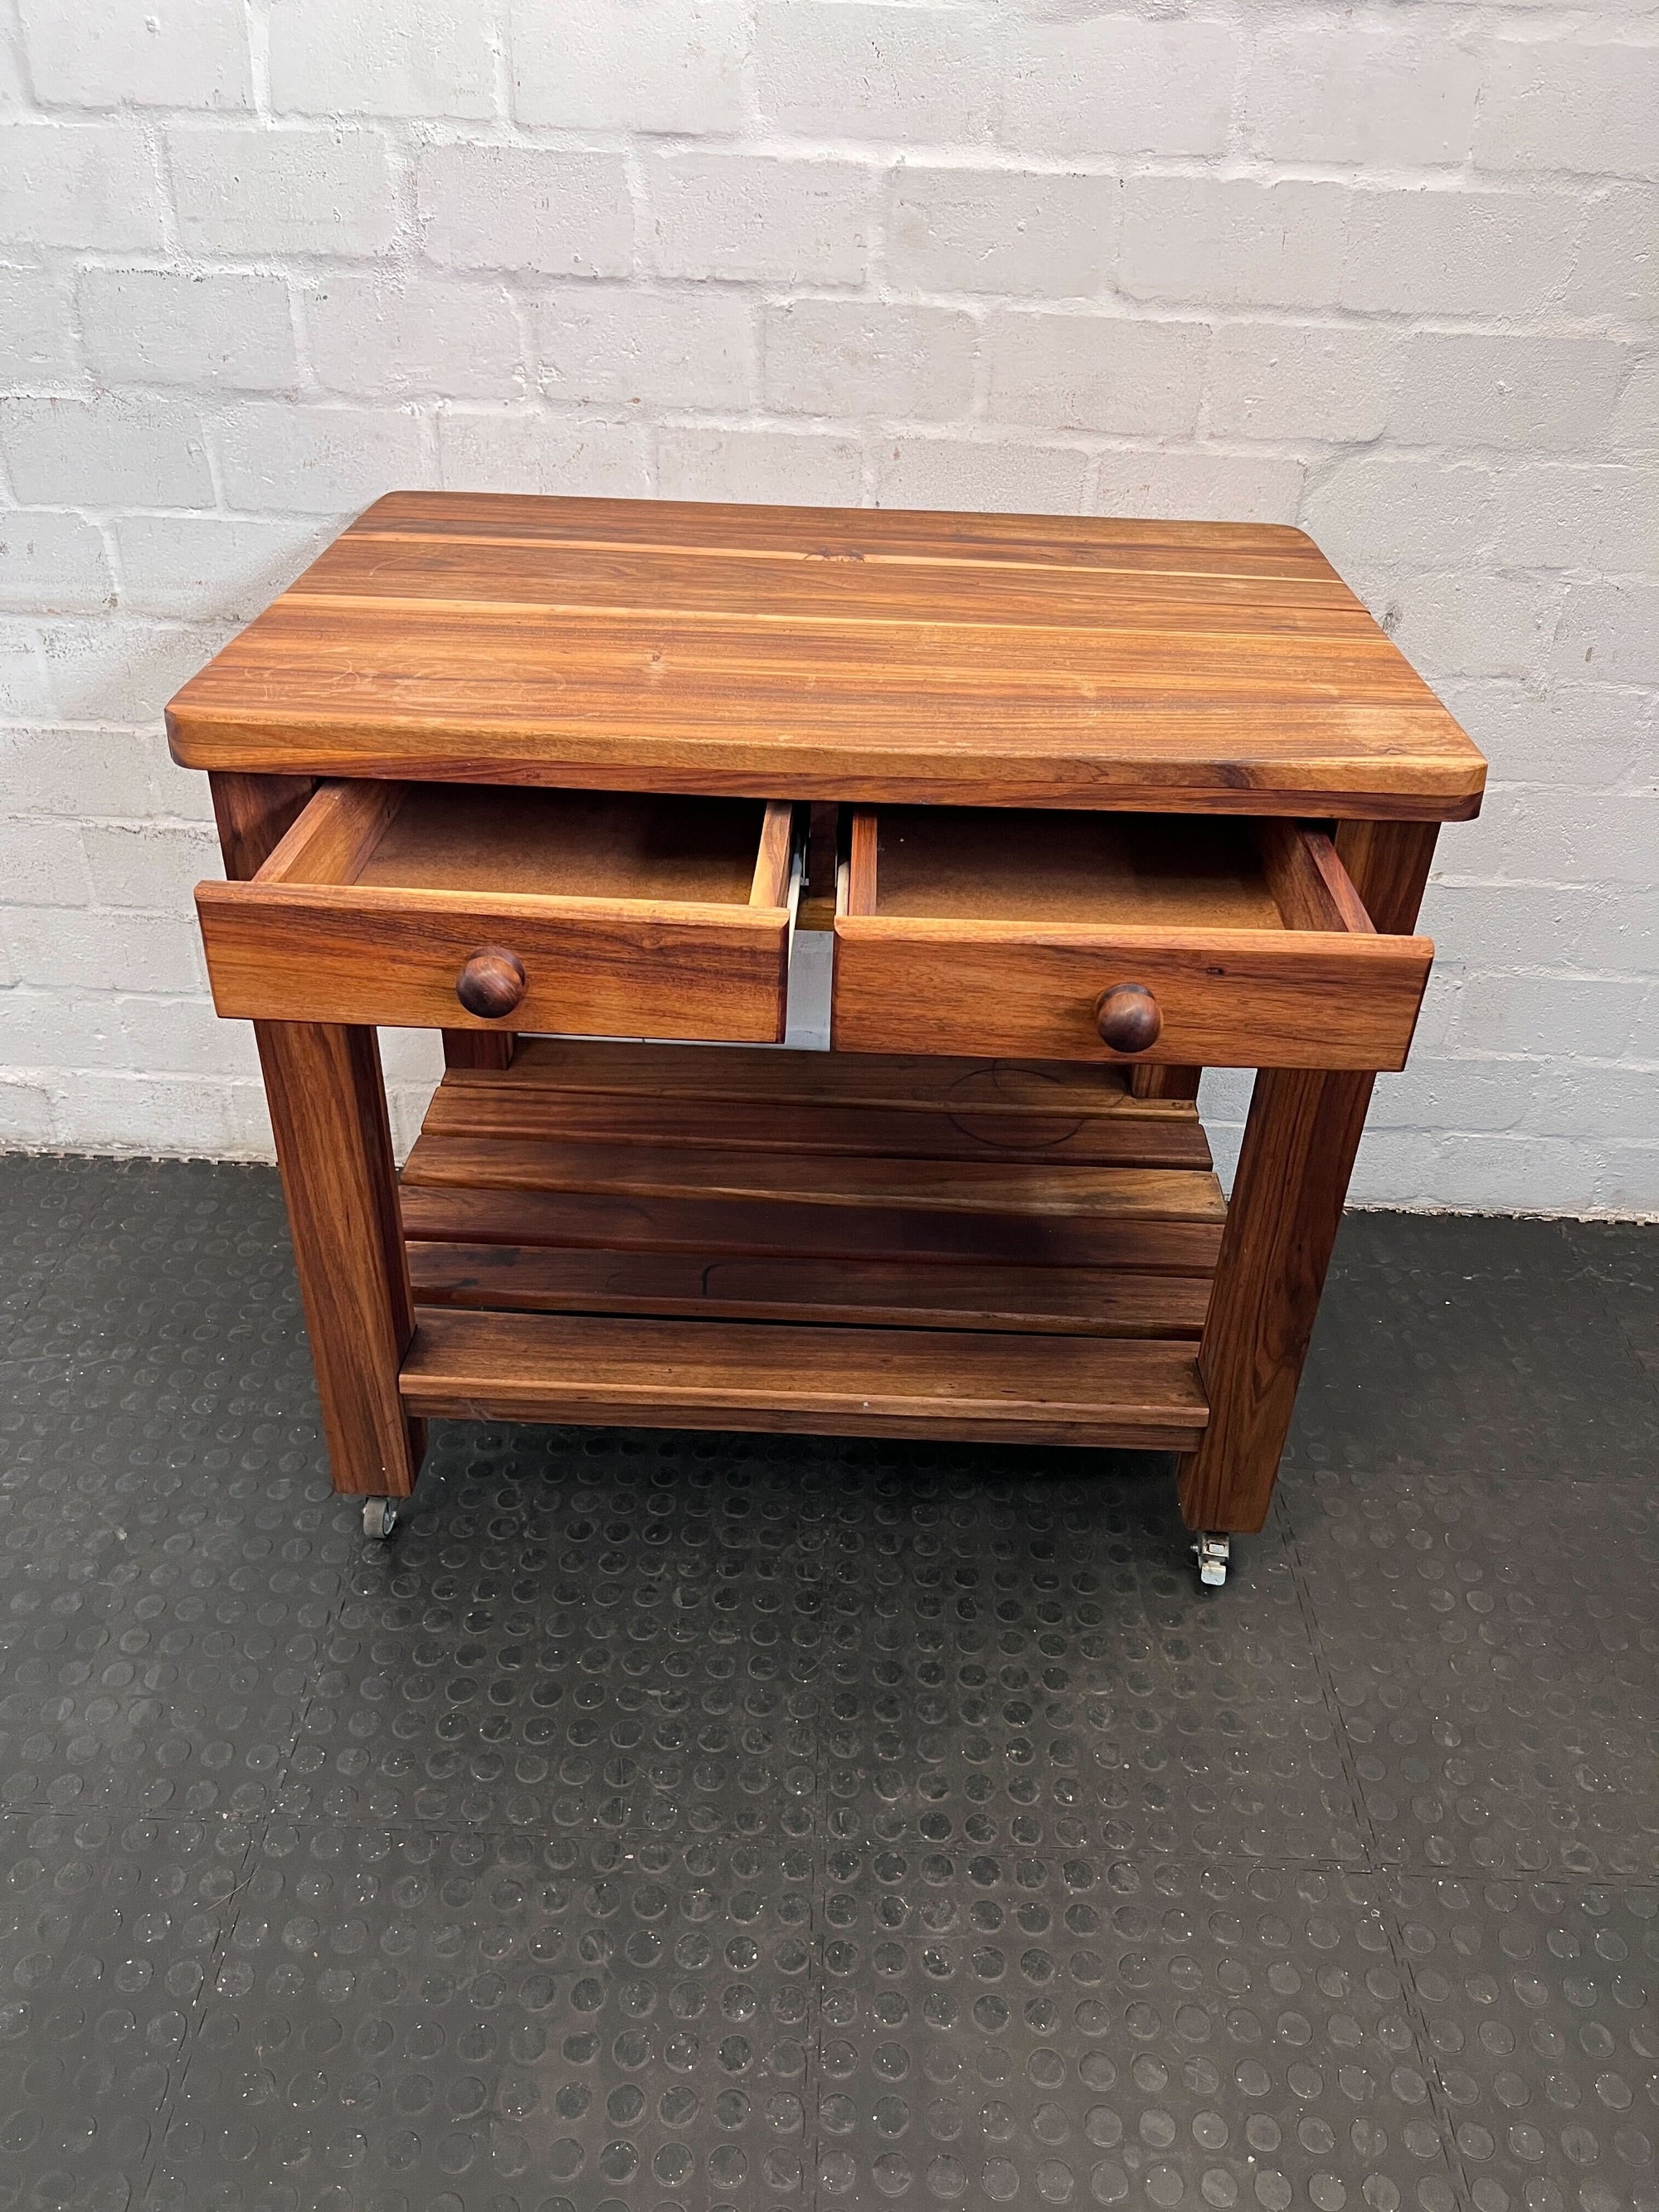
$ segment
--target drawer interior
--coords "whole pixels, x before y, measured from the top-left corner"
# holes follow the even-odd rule
[[[974,921],[1103,928],[1263,931],[1316,929],[1367,933],[1371,927],[1327,836],[1303,825],[1274,820],[1109,813],[1084,814],[981,809],[895,807],[853,810],[840,909],[847,915],[945,921]]]
[[[259,874],[259,882],[746,908],[780,908],[786,904],[790,870],[791,809],[785,804],[748,799],[457,785],[353,782],[325,783]]]

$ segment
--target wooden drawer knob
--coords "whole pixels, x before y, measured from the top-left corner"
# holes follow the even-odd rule
[[[457,981],[456,994],[462,1006],[469,1012],[483,1018],[498,1018],[513,1012],[522,1000],[526,986],[526,969],[517,956],[505,948],[492,946],[480,949],[467,960]]]
[[[1103,1041],[1115,1051],[1129,1054],[1146,1051],[1156,1042],[1162,1028],[1162,1013],[1153,993],[1145,985],[1132,982],[1118,985],[1102,994],[1095,1007],[1097,1025]]]

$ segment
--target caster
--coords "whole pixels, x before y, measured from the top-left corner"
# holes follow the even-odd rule
[[[1231,1538],[1226,1533],[1201,1533],[1195,1538],[1193,1548],[1198,1561],[1200,1583],[1206,1587],[1222,1587],[1225,1583],[1230,1562]]]
[[[388,1498],[370,1497],[364,1499],[362,1510],[362,1528],[365,1537],[374,1540],[385,1540],[392,1535],[398,1524],[398,1510],[396,1502]]]

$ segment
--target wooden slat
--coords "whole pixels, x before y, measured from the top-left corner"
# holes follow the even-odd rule
[[[402,803],[407,787],[393,782],[335,781],[323,784],[258,873],[257,881],[264,887],[286,884],[334,885],[352,883],[361,865],[381,837]]]
[[[1462,731],[1310,543],[1297,532],[1260,526],[906,515],[418,495],[384,501],[180,692],[168,713],[175,757],[205,769],[766,795],[792,799],[1450,818],[1476,811],[1485,766]]]
[[[702,1101],[908,1109],[972,1115],[976,1122],[1036,1114],[1070,1117],[1157,1115],[1170,1110],[1132,1099],[1123,1073],[1064,1061],[875,1054],[842,1055],[823,1052],[613,1042],[599,1040],[526,1037],[506,1085],[485,1084],[492,1094],[538,1089],[663,1102],[665,1115],[676,1103]]]
[[[1265,875],[1287,929],[1375,936],[1374,928],[1341,865],[1330,838],[1322,831],[1280,820],[1265,820],[1252,825]]]
[[[778,909],[786,905],[790,875],[793,809],[787,802],[774,801],[766,805],[748,902],[755,908]]]
[[[404,1187],[581,1192],[623,1197],[769,1201],[849,1208],[901,1206],[908,1210],[1070,1218],[1220,1222],[1225,1202],[1212,1173],[1074,1165],[1038,1161],[956,1161],[824,1154],[805,1156],[654,1145],[437,1136],[423,1132],[410,1152],[404,1171]]]
[[[588,1251],[552,1248],[419,1242],[408,1248],[415,1297],[422,1304],[518,1311],[623,1314],[713,1319],[1195,1339],[1202,1327],[1209,1292],[1209,1278],[1136,1274],[1108,1270],[1024,1267],[993,1264],[925,1267],[873,1261]]]
[[[804,1204],[787,1199],[686,1199],[565,1190],[546,1191],[425,1184],[405,1181],[401,1190],[404,1233],[412,1241],[493,1243],[796,1259],[811,1257],[906,1262],[1128,1269],[1133,1272],[1197,1275],[1213,1268],[1223,1229],[1220,1219],[956,1211],[892,1205]]]
[[[868,915],[876,913],[878,890],[878,816],[875,809],[857,806],[851,810],[845,890],[844,911],[850,915]]]
[[[453,1311],[422,1307],[400,1380],[404,1403],[411,1414],[579,1421],[896,1437],[946,1434],[967,1439],[1189,1449],[1201,1435],[1206,1414],[1191,1346],[1076,1337],[782,1326]]]
[[[981,1113],[969,1106],[956,1114],[920,1108],[799,1103],[750,1099],[657,1099],[556,1089],[444,1082],[434,1095],[423,1127],[429,1136],[538,1138],[776,1152],[793,1155],[830,1153],[923,1159],[1057,1161],[1073,1165],[1133,1166],[1206,1170],[1212,1165],[1207,1142],[1194,1108],[1161,1115]]]
[[[1342,861],[1334,842],[1322,831],[1304,831],[1305,848],[1340,920],[1343,927],[1354,933],[1364,935],[1376,934],[1376,926]]]

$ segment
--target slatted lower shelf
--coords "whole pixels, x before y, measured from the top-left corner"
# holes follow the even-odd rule
[[[452,1071],[440,1088],[404,1174],[401,1201],[419,1325],[403,1372],[404,1402],[417,1413],[1190,1449],[1208,1417],[1195,1359],[1225,1209],[1200,1122],[1188,1102],[1135,1100],[1109,1072],[1022,1064],[530,1041],[507,1072]]]

